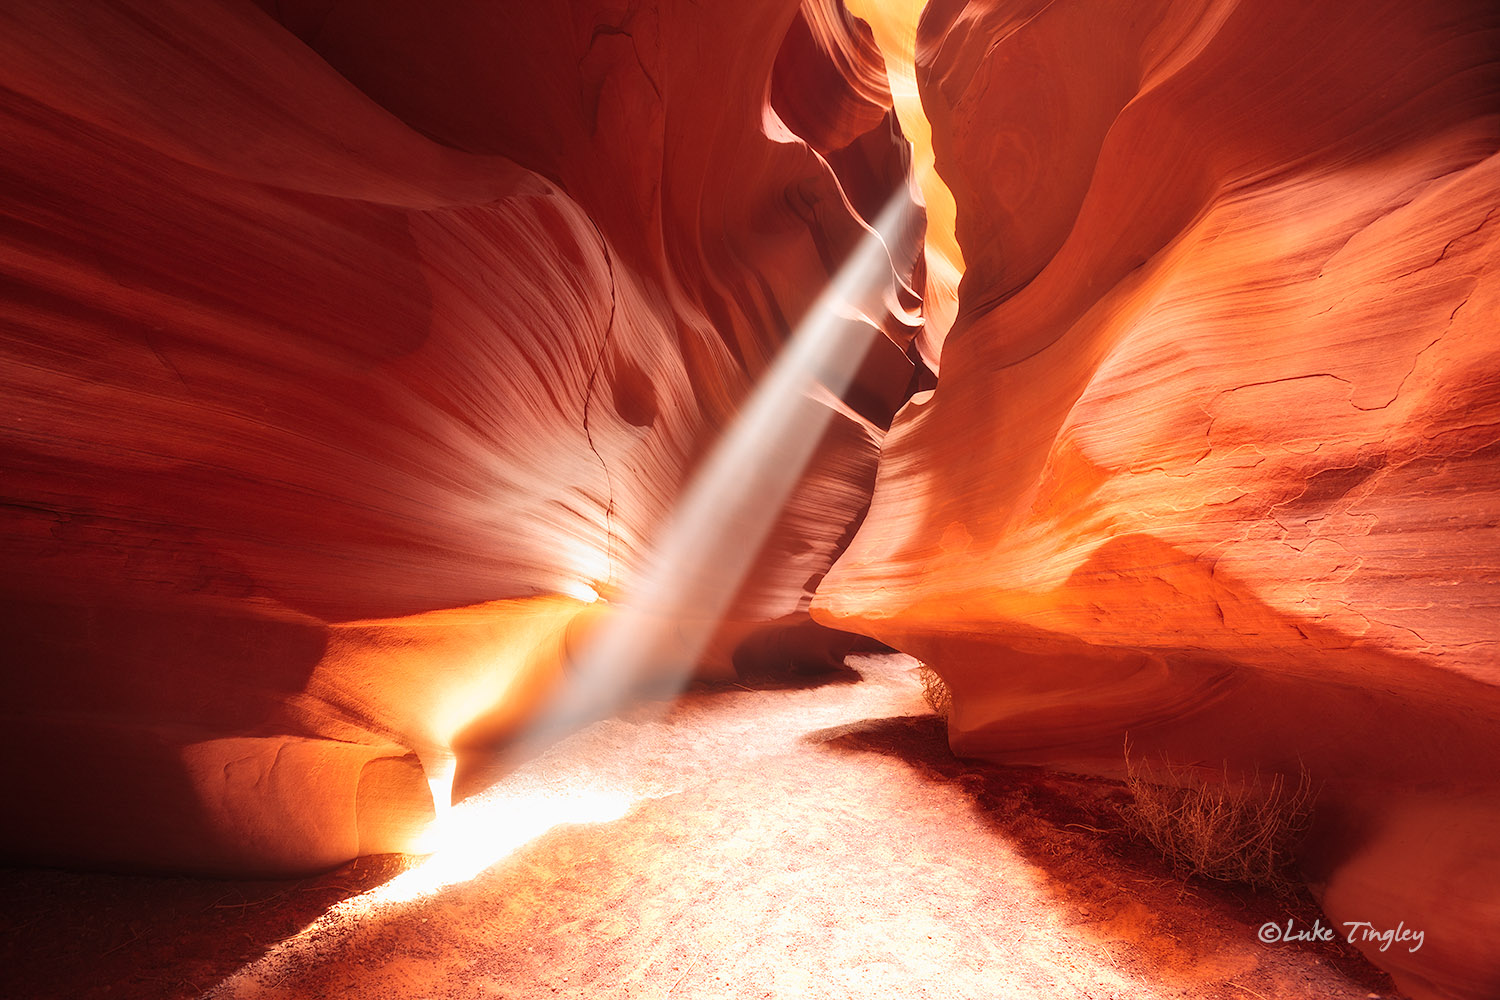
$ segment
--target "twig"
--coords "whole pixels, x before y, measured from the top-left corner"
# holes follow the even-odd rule
[[[678,987],[693,967],[701,957],[701,952],[693,958],[684,969],[682,974],[668,991],[668,996],[674,993]]]

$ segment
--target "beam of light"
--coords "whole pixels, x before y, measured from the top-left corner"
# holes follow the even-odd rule
[[[655,690],[679,690],[690,674],[812,456],[834,411],[818,397],[819,390],[837,397],[847,389],[878,331],[871,317],[880,315],[893,270],[887,246],[907,223],[908,192],[900,189],[813,306],[689,485],[631,591],[611,601],[611,609],[585,643],[560,692],[512,750],[518,759],[530,759],[582,725],[607,715],[650,680]],[[417,852],[432,852],[426,860],[380,889],[357,898],[363,908],[409,901],[472,878],[559,823],[607,821],[623,815],[632,799],[615,789],[560,787],[555,779],[539,783],[525,765],[481,794],[451,807],[452,760],[424,759],[438,815]],[[589,604],[601,599],[594,587],[579,581],[565,589],[568,595]]]
[[[909,223],[909,192],[903,187],[896,192],[827,288],[820,295],[728,429],[693,478],[631,587],[618,598],[573,662],[569,679],[554,703],[533,726],[516,751],[523,757],[538,751],[577,726],[606,715],[646,684],[656,691],[678,691],[690,675],[814,453],[834,411],[816,398],[820,389],[836,398],[846,391],[878,331],[893,268],[889,248]]]
[[[838,397],[848,387],[878,331],[872,319],[893,274],[887,244],[899,235],[909,201],[905,189],[898,191],[813,307],[691,482],[632,590],[616,600],[577,657],[560,695],[520,742],[516,756],[530,759],[581,725],[605,716],[650,679],[660,691],[664,681],[676,691],[685,683],[813,454],[834,411],[817,397],[820,390]],[[485,791],[450,807],[454,765],[451,753],[423,757],[438,815],[414,851],[428,857],[385,885],[340,903],[285,946],[352,912],[367,915],[467,882],[527,843],[561,824],[609,822],[626,814],[635,797],[606,783],[558,775],[524,765]],[[566,588],[567,595],[589,604],[601,599],[592,585],[579,581]]]
[[[514,775],[499,785],[452,807],[429,829],[423,849],[433,852],[412,868],[374,889],[340,901],[296,934],[284,939],[259,959],[249,962],[206,994],[213,997],[238,980],[278,966],[310,941],[354,918],[364,920],[400,911],[405,905],[434,894],[451,885],[468,882],[514,850],[560,825],[610,822],[623,816],[634,802],[631,796],[596,783],[562,786],[542,775]]]
[[[390,904],[409,902],[474,878],[520,847],[560,825],[609,822],[623,817],[634,801],[624,792],[593,785],[573,785],[562,787],[509,779],[448,809],[429,827],[414,852],[429,856],[388,883],[346,902],[366,911]]]

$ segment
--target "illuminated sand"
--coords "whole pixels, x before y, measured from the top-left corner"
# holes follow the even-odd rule
[[[597,724],[563,741],[496,792],[518,808],[490,816],[490,847],[515,849],[472,878],[425,896],[408,891],[443,858],[337,908],[221,985],[219,997],[1080,997],[1391,996],[1384,978],[1338,949],[1259,945],[1255,925],[1302,910],[1279,903],[1243,904],[1210,888],[1181,892],[1150,860],[1069,824],[1101,825],[1100,798],[1113,792],[1109,783],[965,766],[947,755],[937,722],[926,714],[905,656],[856,658],[864,682],[778,690],[693,689],[665,717],[645,709]]]

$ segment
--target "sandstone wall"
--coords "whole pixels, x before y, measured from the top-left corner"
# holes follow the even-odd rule
[[[319,4],[124,0],[108,3],[6,4],[0,11],[0,116],[6,137],[0,188],[0,454],[6,692],[0,732],[15,771],[0,849],[35,860],[246,872],[301,871],[407,845],[451,773],[456,742],[504,740],[541,707],[588,608],[577,596],[624,589],[691,469],[838,263],[866,231],[858,209],[905,176],[905,154],[874,71],[809,145],[772,108],[772,80],[825,72],[857,23],[842,19],[777,62],[783,38],[805,17],[793,1],[701,12],[694,4]],[[769,546],[785,555],[731,613],[730,637],[773,620],[803,621],[812,588],[863,512],[882,428],[905,395],[913,304],[904,273],[918,247],[894,247],[887,325]],[[849,196],[825,158],[856,145]]]
[[[1500,968],[1486,930],[1500,923],[1500,863],[1491,847],[1500,812],[1494,765],[1500,758],[1500,274],[1500,21],[1492,4],[1209,2],[1182,0],[1129,4],[934,0],[921,23],[916,62],[940,172],[955,196],[965,273],[936,391],[907,404],[886,439],[871,514],[814,601],[820,621],[870,633],[930,662],[953,689],[952,745],[960,753],[1118,773],[1126,733],[1142,754],[1265,772],[1307,766],[1324,789],[1307,863],[1332,918],[1425,928],[1423,949],[1371,955],[1420,996],[1490,996],[1500,989]]]

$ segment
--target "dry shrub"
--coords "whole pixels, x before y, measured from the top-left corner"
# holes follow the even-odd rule
[[[937,716],[945,721],[949,718],[951,710],[951,692],[941,677],[925,663],[918,663],[917,676],[922,688],[923,697]]]
[[[1163,760],[1159,770],[1148,763],[1133,761],[1128,740],[1125,746],[1126,782],[1134,801],[1121,809],[1127,827],[1153,845],[1182,877],[1196,875],[1284,892],[1294,885],[1290,875],[1294,849],[1309,826],[1315,794],[1309,772],[1303,766],[1291,780],[1279,773],[1264,781],[1257,770],[1248,781],[1232,780],[1227,765],[1218,773]]]

